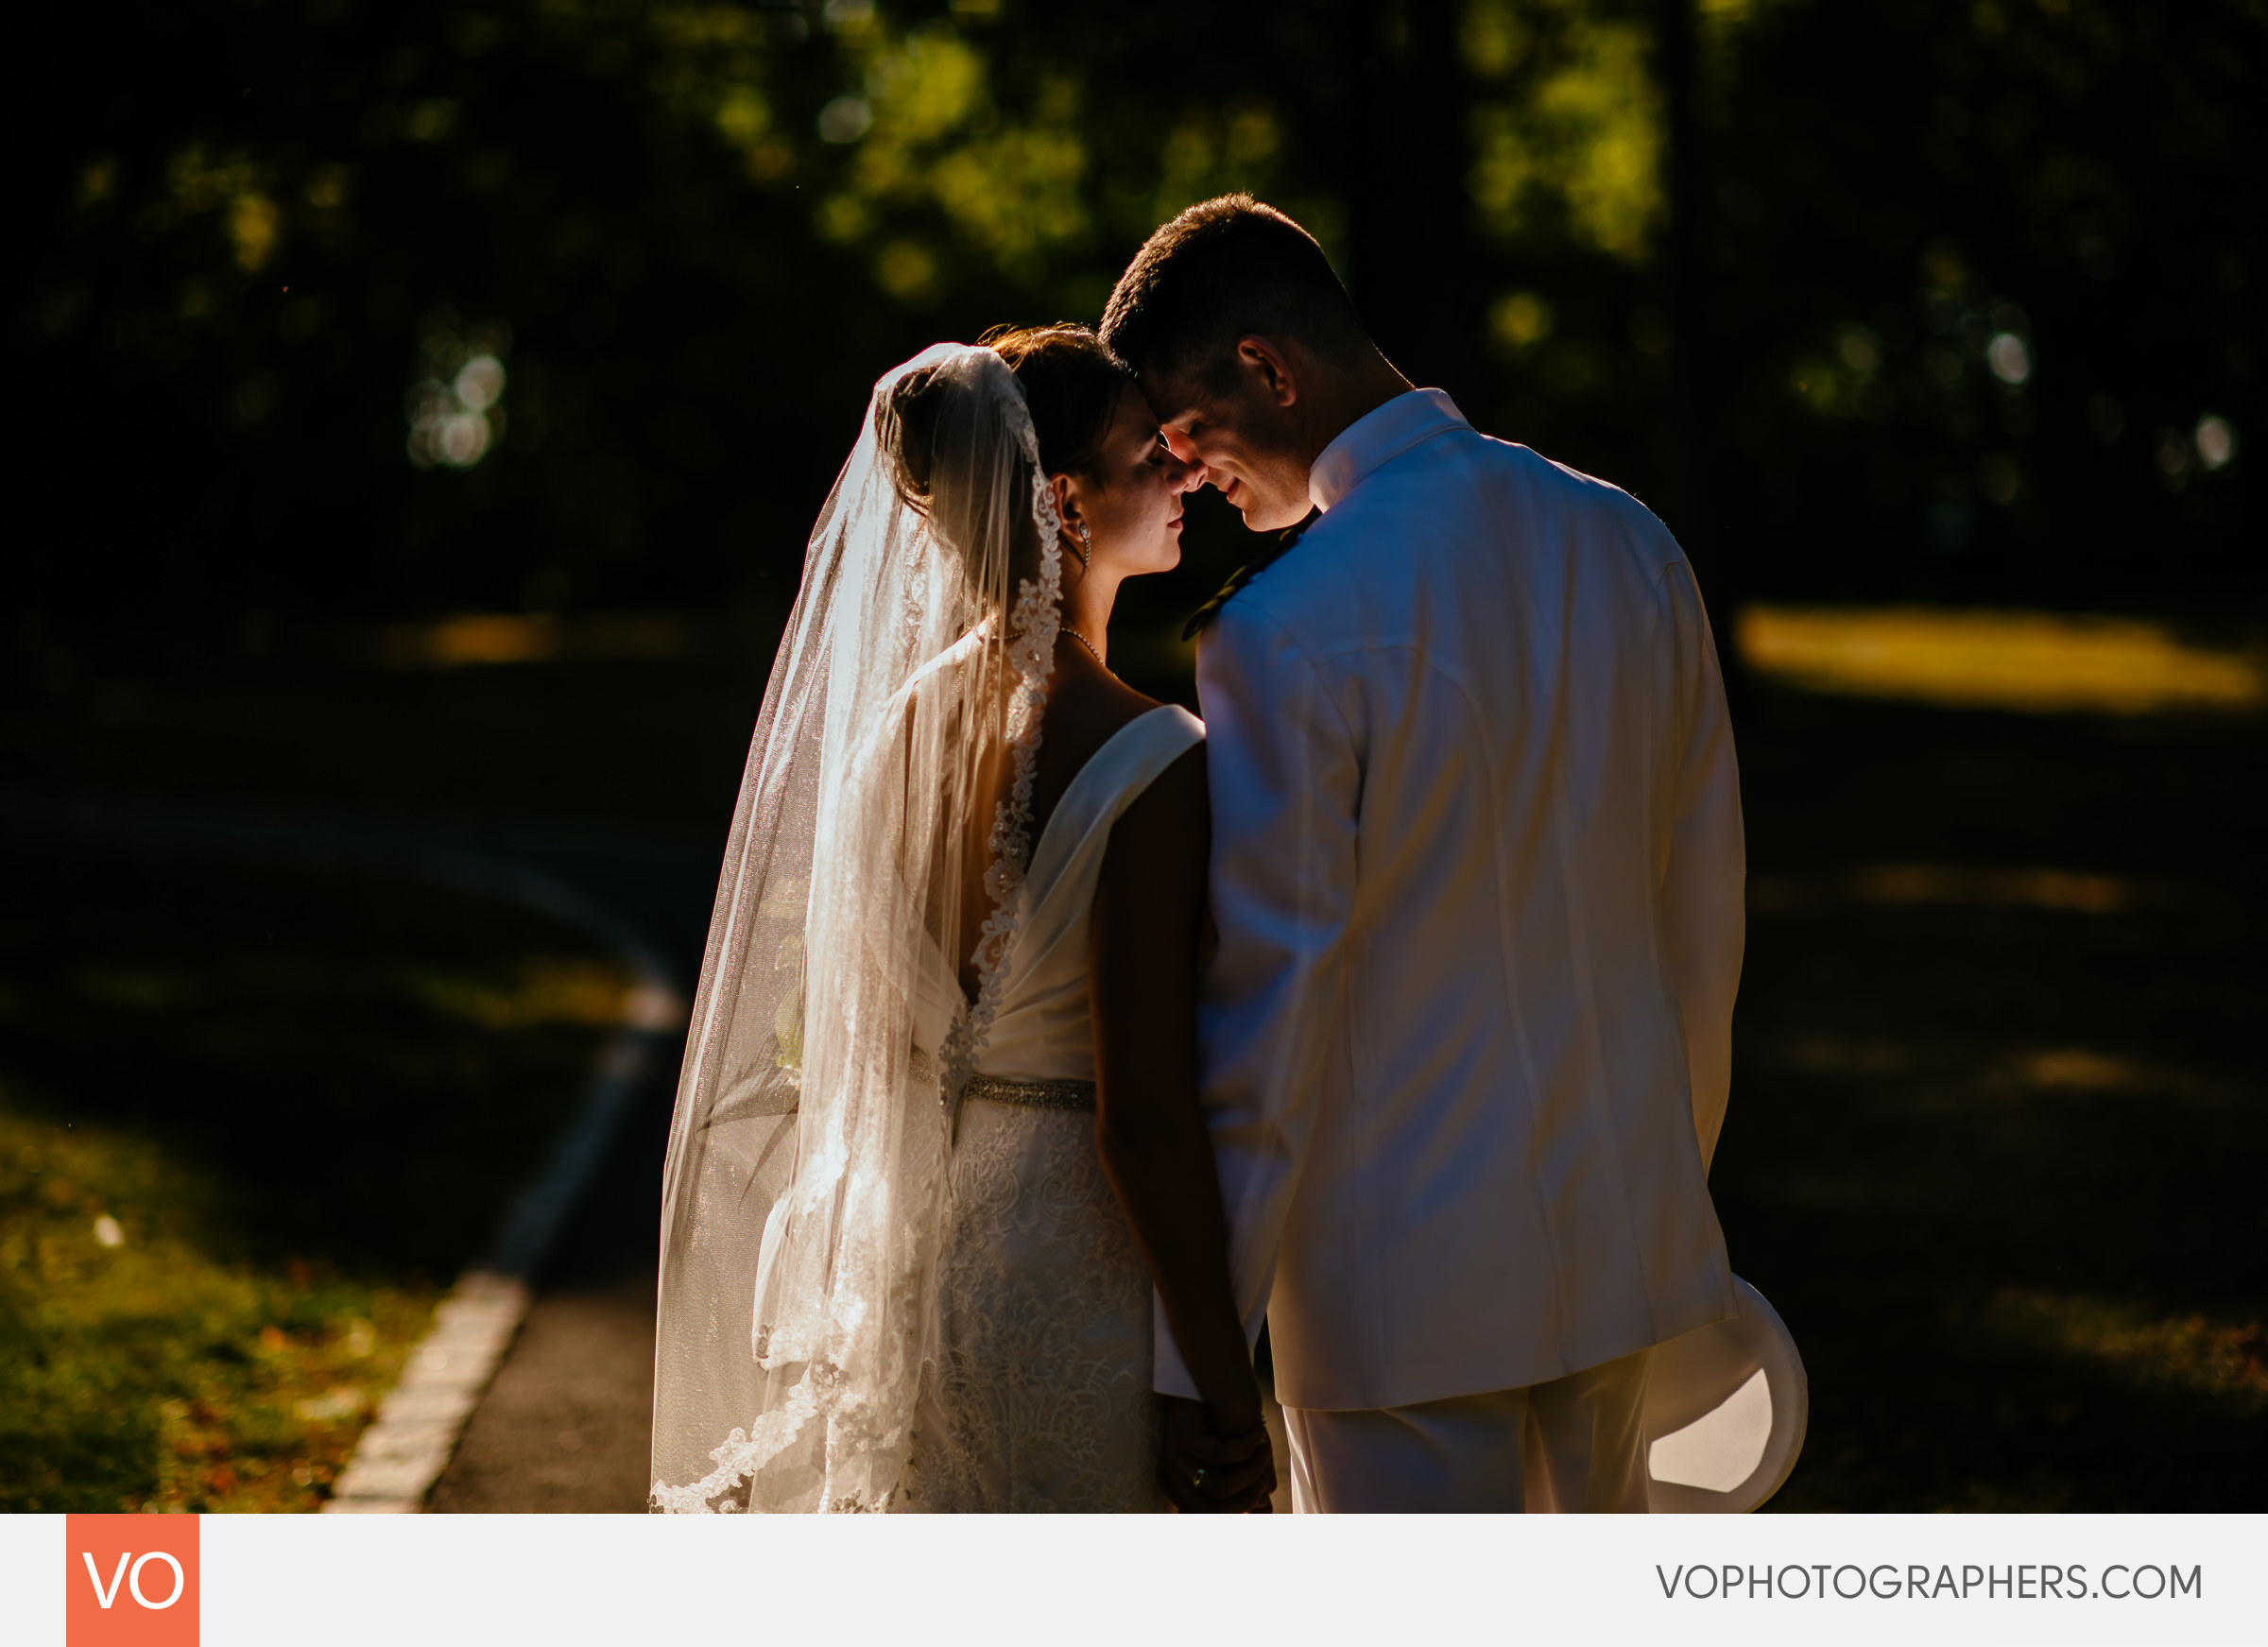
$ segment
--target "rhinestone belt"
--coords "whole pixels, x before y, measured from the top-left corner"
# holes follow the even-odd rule
[[[996,1103],[1031,1107],[1092,1112],[1097,1108],[1097,1088],[1093,1081],[1071,1079],[1042,1080],[1012,1080],[979,1073],[971,1075],[963,1092],[964,1099],[980,1099]]]

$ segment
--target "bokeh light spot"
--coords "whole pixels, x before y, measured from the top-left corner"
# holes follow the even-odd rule
[[[927,249],[914,241],[894,241],[883,249],[876,266],[876,278],[885,291],[902,301],[919,302],[933,295],[937,271],[935,258]]]
[[[2002,332],[1992,336],[1985,349],[1987,362],[1996,378],[2011,386],[2020,386],[2028,380],[2033,370],[2031,352],[2022,338],[2010,332]]]
[[[830,144],[846,145],[855,142],[867,133],[872,123],[872,109],[863,97],[845,95],[833,99],[823,107],[817,118],[817,130],[822,139]]]
[[[469,469],[482,460],[505,431],[505,418],[501,402],[507,382],[503,358],[508,348],[509,329],[492,321],[463,332],[454,312],[443,310],[428,317],[420,348],[425,374],[414,383],[405,399],[404,409],[409,427],[405,452],[414,467]]]
[[[239,266],[247,272],[257,271],[267,262],[275,247],[280,217],[276,204],[262,195],[249,193],[238,197],[231,207],[228,225]]]
[[[2208,471],[2217,471],[2226,466],[2236,455],[2238,445],[2235,428],[2225,418],[2209,413],[2200,419],[2194,432],[2193,440],[2198,459]]]
[[[422,142],[435,142],[446,135],[455,123],[457,112],[456,105],[449,99],[431,99],[419,105],[408,120],[408,129],[413,138]]]
[[[502,364],[491,354],[483,353],[467,362],[456,374],[453,386],[455,396],[469,410],[484,412],[500,399],[506,383],[506,374]]]
[[[1497,339],[1515,350],[1528,348],[1550,335],[1554,327],[1554,315],[1550,306],[1539,295],[1521,290],[1502,296],[1493,304],[1490,313],[1491,331]]]
[[[490,428],[486,419],[477,413],[464,412],[448,417],[440,422],[438,441],[438,451],[442,460],[455,467],[467,468],[477,462],[487,450],[490,439]]]

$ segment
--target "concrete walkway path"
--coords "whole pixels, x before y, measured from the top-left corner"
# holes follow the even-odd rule
[[[479,1402],[451,1463],[427,1498],[428,1512],[642,1513],[646,1506],[653,1377],[655,1282],[662,1175],[681,1041],[659,1050],[604,1164],[576,1208],[562,1240],[536,1277],[535,1298],[512,1347]],[[715,884],[716,865],[689,855],[638,850],[597,841],[555,843],[527,855],[639,925],[669,963],[688,1002],[696,976]]]
[[[618,1143],[576,1210],[563,1242],[538,1278],[533,1303],[513,1346],[473,1413],[455,1454],[428,1497],[429,1512],[643,1512],[646,1505],[653,1381],[655,1282],[660,1190],[677,1061],[663,1056],[617,1138]]]

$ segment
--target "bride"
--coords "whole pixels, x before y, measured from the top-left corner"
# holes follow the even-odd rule
[[[810,541],[801,591],[778,655],[747,767],[713,919],[665,1166],[652,1501],[662,1511],[1105,1510],[1263,1508],[1274,1484],[1256,1383],[1230,1294],[1219,1190],[1194,1089],[1194,1014],[1209,832],[1202,724],[1127,688],[1108,671],[1108,621],[1120,581],[1177,563],[1182,498],[1204,475],[1174,458],[1125,369],[1083,327],[1000,331],[979,347],[938,345],[887,374]],[[1152,1393],[1153,1296],[1206,1398],[1201,1412],[1174,1414],[1177,1469],[1161,1474],[1161,1402]]]

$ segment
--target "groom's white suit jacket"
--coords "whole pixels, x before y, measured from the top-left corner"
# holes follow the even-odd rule
[[[1233,1281],[1251,1335],[1266,1315],[1281,1402],[1312,1410],[1397,1406],[1545,1381],[1635,1351],[1734,1312],[1730,1276],[1705,1175],[1728,1094],[1730,1021],[1744,942],[1744,846],[1734,752],[1710,632],[1691,570],[1667,528],[1628,494],[1471,429],[1444,393],[1423,389],[1391,400],[1347,429],[1315,461],[1310,487],[1321,519],[1222,609],[1199,646],[1213,815],[1211,890],[1221,946],[1203,982],[1201,1083],[1231,1227]],[[1195,1395],[1160,1315],[1158,1388]]]

